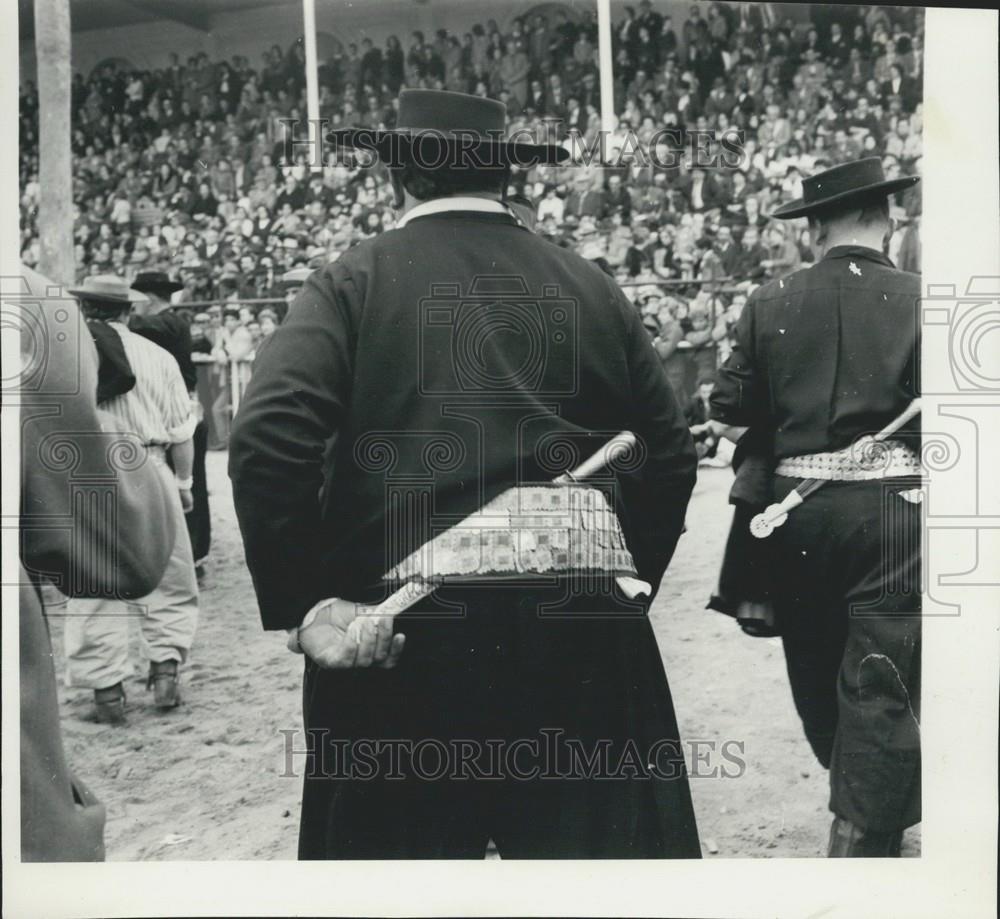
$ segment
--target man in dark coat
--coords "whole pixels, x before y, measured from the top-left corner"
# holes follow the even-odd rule
[[[920,820],[919,684],[920,680],[920,508],[913,490],[920,467],[910,431],[886,443],[880,464],[862,464],[859,438],[878,432],[904,411],[917,394],[919,276],[898,271],[882,252],[890,231],[887,197],[917,182],[916,176],[886,181],[878,157],[842,164],[803,181],[803,196],[771,214],[779,219],[808,216],[816,265],[764,285],[752,295],[735,327],[735,343],[710,400],[719,431],[737,441],[751,427],[755,437],[767,436],[776,462],[772,498],[778,502],[806,479],[827,480],[768,537],[776,575],[772,590],[795,704],[816,757],[830,770],[832,823],[830,856],[899,856],[902,831]]]
[[[189,324],[171,308],[170,297],[184,285],[172,280],[162,271],[139,272],[132,284],[133,289],[145,294],[149,299],[144,303],[133,307],[134,312],[129,321],[130,330],[152,341],[170,353],[176,360],[193,403],[200,408],[200,403],[195,396],[198,380],[192,356],[193,348]],[[207,424],[201,416],[193,434],[194,458],[192,469],[192,487],[193,507],[185,516],[197,572],[201,573],[201,566],[209,554],[211,542],[211,523],[206,468],[208,439]]]
[[[670,694],[646,611],[607,589],[588,594],[570,580],[446,587],[395,618],[357,615],[356,605],[383,598],[382,575],[426,541],[517,483],[547,481],[625,428],[643,443],[641,463],[617,474],[610,491],[640,578],[657,589],[681,531],[695,472],[694,445],[636,310],[600,268],[530,233],[503,201],[510,163],[558,162],[560,148],[500,141],[505,115],[501,103],[461,94],[409,89],[401,94],[398,129],[388,132],[345,131],[337,137],[375,150],[388,164],[400,218],[395,228],[357,246],[312,275],[259,356],[232,432],[230,472],[245,548],[265,629],[287,629],[306,655],[304,699],[307,756],[295,762],[306,770],[299,858],[482,858],[490,838],[506,857],[699,857],[699,845]],[[406,130],[465,131],[480,164],[430,168],[406,139]],[[386,619],[358,638],[350,629],[360,619]],[[574,750],[584,750],[598,772],[574,764]],[[322,459],[333,436],[332,475]],[[599,777],[603,757],[616,778]]]

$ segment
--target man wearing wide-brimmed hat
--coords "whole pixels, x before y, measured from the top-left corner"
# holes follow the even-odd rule
[[[125,684],[133,673],[129,658],[129,619],[138,613],[140,620],[140,649],[149,664],[148,688],[153,688],[155,705],[163,711],[179,705],[179,668],[189,653],[197,627],[198,595],[191,544],[184,518],[193,505],[192,491],[193,433],[197,421],[177,361],[164,349],[130,330],[126,324],[134,303],[146,298],[117,275],[94,275],[69,292],[79,300],[86,319],[102,321],[119,336],[136,382],[130,390],[103,403],[102,409],[112,417],[119,431],[137,439],[165,484],[174,544],[164,573],[156,590],[132,603],[110,599],[71,599],[65,633],[68,680],[70,684],[94,689],[97,720],[119,724],[125,720]]]
[[[211,524],[206,472],[206,460],[208,437],[203,409],[196,395],[198,380],[192,356],[192,343],[190,325],[172,308],[171,297],[185,285],[171,279],[167,273],[161,270],[138,272],[132,283],[132,289],[144,294],[147,299],[133,307],[133,313],[129,321],[129,329],[155,343],[171,354],[177,362],[198,418],[193,437],[194,453],[192,474],[194,507],[186,516],[196,568],[200,576],[211,545]]]
[[[299,846],[300,858],[483,857],[489,838],[508,857],[699,857],[700,851],[671,697],[644,604],[631,605],[609,586],[589,593],[574,579],[450,585],[398,616],[359,616],[357,607],[385,597],[384,574],[434,537],[517,483],[550,481],[569,467],[568,454],[588,456],[625,427],[642,439],[642,460],[609,483],[639,576],[657,590],[681,530],[697,464],[691,438],[636,309],[601,268],[532,234],[505,199],[510,168],[566,159],[563,148],[505,137],[505,106],[493,100],[447,92],[408,90],[401,93],[395,129],[339,131],[333,138],[368,148],[387,165],[399,215],[394,228],[353,247],[307,278],[285,320],[262,349],[233,429],[229,459],[235,502],[264,627],[291,630],[291,645],[306,652],[305,719],[311,756],[299,760],[306,774]],[[434,756],[444,752],[447,771],[427,780]],[[362,744],[379,745],[366,777]],[[569,755],[569,745],[589,759],[597,774]],[[545,756],[545,737],[554,749],[543,778]]]
[[[817,264],[764,285],[753,293],[734,328],[735,343],[710,400],[720,431],[737,440],[751,427],[753,436],[770,440],[775,463],[772,500],[780,501],[806,479],[823,480],[824,487],[807,497],[770,536],[775,604],[795,703],[816,757],[830,770],[832,826],[829,849],[830,856],[899,856],[902,831],[920,820],[919,684],[920,680],[920,509],[911,490],[919,471],[918,432],[905,428],[879,451],[882,462],[867,461],[858,439],[878,432],[905,410],[917,394],[919,276],[897,270],[883,252],[891,232],[888,197],[918,182],[918,177],[885,178],[880,160],[874,158],[840,164],[803,180],[803,198],[781,206],[770,216],[780,219],[807,218]]]

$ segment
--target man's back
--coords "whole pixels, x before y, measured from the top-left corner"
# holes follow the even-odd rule
[[[338,444],[321,517],[316,511],[309,539],[323,544],[322,566],[341,596],[377,582],[382,573],[441,528],[449,526],[516,482],[549,480],[573,466],[622,429],[632,429],[644,440],[644,467],[634,476],[621,476],[623,525],[641,572],[657,583],[677,537],[672,524],[693,483],[694,455],[687,429],[636,310],[598,267],[529,233],[504,214],[452,213],[424,216],[353,249],[311,278],[284,323],[261,354],[237,421],[230,461],[234,480],[254,481],[257,446],[281,424],[285,439],[327,437],[328,424],[337,430]]]
[[[899,414],[917,394],[919,276],[896,270],[882,254],[864,247],[838,246],[814,266],[763,286],[751,297],[735,329],[737,341],[733,356],[722,370],[712,399],[716,418],[726,424],[763,426],[773,430],[777,458],[842,449],[863,433],[874,433]]]
[[[166,445],[185,438],[181,433],[191,427],[191,406],[186,387],[176,360],[170,353],[139,334],[132,332],[123,323],[111,322],[109,326],[120,336],[126,356],[136,378],[136,383],[133,389],[104,403],[101,408],[114,417],[122,426],[123,432],[134,434],[144,443]]]
[[[188,324],[175,313],[169,311],[165,311],[159,314],[143,316],[135,316],[130,319],[129,326],[130,331],[142,336],[171,354],[176,360],[185,384],[190,392],[196,388],[197,376],[191,358],[191,336]]]

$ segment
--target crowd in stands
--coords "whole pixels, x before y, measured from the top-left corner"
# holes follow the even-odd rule
[[[614,85],[617,126],[608,149],[658,153],[656,157],[620,157],[610,166],[542,166],[513,174],[511,192],[527,197],[538,233],[597,261],[625,285],[666,357],[678,346],[701,354],[675,383],[688,394],[725,349],[727,332],[754,285],[799,268],[811,259],[804,226],[766,219],[776,205],[800,195],[802,176],[866,154],[882,156],[887,177],[921,171],[923,10],[912,7],[815,7],[822,19],[795,23],[778,4],[697,2],[678,23],[644,0],[613,25]],[[310,170],[307,151],[286,162],[282,119],[306,117],[304,53],[299,42],[287,53],[275,44],[255,63],[242,56],[212,63],[203,52],[152,71],[131,71],[112,63],[72,80],[76,270],[84,274],[165,269],[185,283],[177,300],[284,298],[283,273],[297,266],[318,267],[356,243],[394,226],[390,189],[375,167],[358,167],[331,149],[320,171]],[[467,32],[411,33],[404,42],[392,35],[380,49],[368,37],[331,55],[320,67],[320,108],[330,127],[393,125],[395,97],[401,87],[442,88],[488,95],[506,102],[512,130],[526,129],[593,144],[601,125],[596,15],[549,8],[549,13],[475,25]],[[37,93],[29,82],[20,94],[22,260],[37,263],[38,156]],[[920,186],[891,201],[897,227],[890,254],[902,269],[919,270]],[[743,134],[742,154],[731,167],[701,167],[677,130]]]

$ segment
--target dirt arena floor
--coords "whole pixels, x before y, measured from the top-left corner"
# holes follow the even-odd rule
[[[278,732],[300,728],[301,659],[286,650],[283,635],[262,632],[237,530],[223,453],[210,453],[208,463],[213,519],[213,550],[201,602],[201,622],[195,651],[184,675],[184,706],[165,716],[154,711],[138,667],[128,692],[128,725],[114,728],[90,722],[90,691],[61,688],[64,736],[71,765],[107,806],[106,852],[109,860],[291,859],[295,858],[301,779],[285,776],[284,737]],[[826,775],[804,741],[787,684],[780,639],[750,639],[728,618],[704,609],[715,580],[729,519],[726,495],[732,478],[729,469],[702,469],[688,515],[688,525],[651,614],[688,752],[689,769],[696,750],[705,758],[691,782],[703,851],[706,858],[759,857],[814,857],[824,855],[829,822]],[[63,673],[61,608],[49,608],[58,672]],[[722,777],[738,770],[720,756],[725,742],[728,750],[746,761],[741,775]],[[904,855],[919,856],[919,829],[906,833]]]

